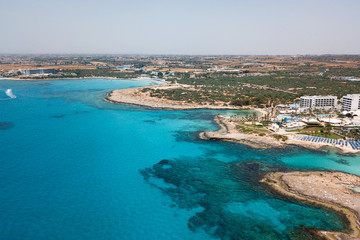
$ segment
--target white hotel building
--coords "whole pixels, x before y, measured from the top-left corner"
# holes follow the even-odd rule
[[[349,94],[347,95],[342,97],[341,102],[342,100],[342,110],[345,111],[356,111],[360,109],[360,94]]]
[[[323,109],[329,109],[337,107],[337,96],[303,96],[301,97],[300,98],[300,108]]]

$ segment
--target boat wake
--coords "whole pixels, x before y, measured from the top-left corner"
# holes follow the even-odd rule
[[[7,89],[5,92],[7,96],[9,96],[11,98],[15,98],[17,97],[13,94],[12,89]]]
[[[6,100],[15,99],[16,97],[17,96],[13,94],[12,89],[7,89],[5,92],[5,94],[10,98],[1,98],[0,100]]]

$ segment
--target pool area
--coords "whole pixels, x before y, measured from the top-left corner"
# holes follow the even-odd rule
[[[279,115],[278,117],[277,115],[277,120],[280,120],[284,122],[288,122],[297,121],[299,120],[299,117],[294,117],[286,115]]]

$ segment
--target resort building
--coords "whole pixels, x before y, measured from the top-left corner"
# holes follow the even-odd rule
[[[44,75],[55,74],[55,69],[51,68],[46,68],[48,69],[23,69],[18,71],[20,71],[22,75],[30,76],[31,75]]]
[[[130,65],[121,65],[123,66],[118,66],[115,68],[119,71],[127,71],[132,70],[132,66]]]
[[[323,109],[329,109],[333,108],[337,106],[337,96],[304,96],[300,97],[300,108]]]
[[[347,95],[342,97],[341,102],[342,100],[342,110],[345,111],[356,111],[360,109],[360,94],[349,94]]]

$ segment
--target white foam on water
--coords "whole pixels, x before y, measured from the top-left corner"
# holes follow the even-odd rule
[[[15,98],[17,97],[13,94],[12,89],[7,89],[5,92],[7,96],[9,96],[11,98]]]

